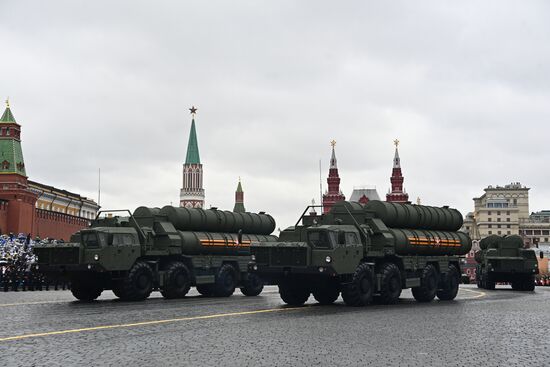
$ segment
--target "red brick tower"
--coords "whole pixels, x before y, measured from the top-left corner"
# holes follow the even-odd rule
[[[323,213],[328,213],[333,205],[337,202],[345,200],[345,197],[339,188],[340,180],[338,172],[337,161],[335,154],[335,149],[336,141],[331,141],[332,150],[332,154],[330,162],[329,175],[327,179],[328,189],[323,196]]]
[[[35,204],[38,196],[29,190],[28,182],[23,157],[21,145],[21,127],[16,121],[10,109],[9,101],[6,101],[6,108],[0,119],[0,199],[8,202],[7,228],[0,228],[1,233],[13,232],[14,233],[33,233],[35,217]]]
[[[404,179],[402,175],[400,163],[400,159],[398,149],[399,140],[396,139],[394,142],[395,146],[395,154],[393,164],[392,175],[390,179],[391,183],[391,190],[386,196],[386,201],[391,202],[406,203],[410,203],[408,194],[404,190],[403,185]]]

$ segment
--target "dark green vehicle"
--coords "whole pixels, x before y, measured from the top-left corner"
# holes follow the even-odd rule
[[[274,241],[276,237],[268,235],[275,229],[275,220],[265,213],[237,213],[212,209],[190,209],[167,206],[161,209],[140,207],[132,214],[126,217],[100,216],[106,212],[101,212],[91,226],[74,234],[68,243],[36,245],[34,249],[38,259],[36,267],[50,279],[60,278],[71,281],[71,291],[77,299],[85,301],[95,300],[104,290],[111,290],[121,299],[134,301],[146,299],[156,289],[166,298],[181,298],[187,294],[191,286],[195,286],[200,294],[211,296],[231,296],[237,286],[247,296],[259,295],[263,288],[263,281],[256,275],[248,274],[247,267],[250,257],[249,246],[252,241]]]
[[[519,235],[503,236],[493,235],[480,240],[480,249],[475,253],[476,267],[476,281],[478,287],[493,290],[497,282],[509,282],[514,290],[527,291],[533,291],[535,287],[535,275],[539,273],[538,264],[535,252],[529,249],[524,249],[523,239]]]
[[[307,301],[311,293],[320,304],[332,304],[341,294],[345,303],[352,306],[363,306],[375,301],[385,304],[397,303],[403,288],[412,288],[413,297],[420,302],[429,302],[437,296],[441,300],[453,300],[457,294],[461,276],[460,258],[471,249],[471,241],[467,234],[456,231],[462,226],[462,216],[457,210],[416,205],[371,201],[364,206],[358,203],[343,201],[335,204],[329,213],[318,216],[305,215],[309,206],[295,225],[281,232],[279,239],[252,244],[249,270],[271,284],[277,284],[282,301],[291,305],[300,305]]]

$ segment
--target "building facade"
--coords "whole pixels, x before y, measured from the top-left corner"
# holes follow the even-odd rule
[[[23,233],[35,236],[67,240],[75,232],[89,225],[91,219],[95,218],[100,207],[92,200],[70,192],[36,182],[28,180],[27,174],[23,157],[21,141],[21,126],[16,122],[8,102],[6,102],[6,108],[0,120],[0,233]]]
[[[192,120],[188,143],[186,158],[183,168],[183,180],[182,187],[180,191],[180,207],[193,208],[204,208],[205,192],[203,188],[203,168],[200,159],[195,123],[195,114],[197,110],[195,107],[190,108]]]
[[[390,202],[403,203],[409,203],[409,195],[405,191],[403,186],[404,178],[402,174],[399,154],[398,150],[399,140],[396,139],[394,142],[395,146],[395,150],[393,163],[392,174],[390,180],[391,184],[391,188],[386,196],[386,201]]]
[[[323,213],[328,213],[334,204],[337,202],[345,200],[345,197],[339,187],[340,181],[335,150],[336,141],[333,140],[331,143],[332,149],[332,153],[330,163],[329,174],[327,179],[328,189],[325,193],[322,198]]]
[[[489,186],[484,189],[484,194],[477,198],[474,198],[474,212],[467,215],[465,219],[463,229],[468,232],[473,240],[479,240],[490,235],[505,235],[520,234],[520,222],[525,222],[529,220],[529,189],[518,182],[515,182],[504,186]]]
[[[361,187],[359,188],[354,188],[352,193],[350,196],[350,201],[354,202],[358,202],[362,204],[365,204],[372,200],[380,200],[380,197],[375,187],[370,188],[368,187]]]

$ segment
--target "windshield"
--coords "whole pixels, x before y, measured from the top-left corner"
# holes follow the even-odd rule
[[[310,246],[317,248],[331,248],[331,242],[329,237],[327,231],[313,231],[308,233],[308,242]]]
[[[82,242],[86,247],[91,248],[97,248],[101,246],[105,246],[106,242],[105,234],[104,233],[96,232],[83,232],[82,235]]]

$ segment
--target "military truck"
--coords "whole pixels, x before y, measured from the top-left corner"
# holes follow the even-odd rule
[[[112,290],[116,296],[124,300],[134,301],[146,299],[153,290],[159,290],[164,297],[169,299],[185,297],[192,285],[196,287],[199,293],[206,296],[231,296],[237,286],[245,296],[254,296],[260,294],[263,288],[263,281],[256,274],[248,274],[247,267],[250,257],[249,246],[252,241],[273,241],[277,238],[270,235],[275,227],[275,220],[266,213],[238,213],[214,209],[182,208],[167,206],[160,208],[138,207],[132,215],[129,210],[100,212],[89,228],[81,230],[74,234],[68,243],[46,244],[35,245],[34,250],[38,258],[37,268],[50,279],[60,278],[70,280],[73,297],[83,301],[91,301],[99,297],[103,290]],[[120,212],[125,212],[128,216],[120,216]]]
[[[249,270],[269,283],[278,285],[280,296],[284,302],[290,305],[300,305],[306,302],[312,293],[315,299],[321,304],[330,304],[336,301],[341,292],[345,304],[352,306],[364,306],[374,301],[384,304],[397,303],[403,289],[410,288],[415,299],[420,302],[431,302],[436,295],[440,300],[453,300],[457,295],[461,272],[460,266],[461,255],[468,253],[471,248],[471,241],[468,235],[457,231],[462,226],[462,215],[455,209],[376,201],[370,201],[364,206],[355,202],[342,201],[335,204],[326,215],[306,215],[311,207],[306,208],[296,225],[282,231],[278,239],[252,244]]]
[[[539,273],[538,264],[535,252],[529,249],[524,249],[523,239],[517,235],[502,236],[492,235],[481,240],[479,246],[481,249],[475,252],[474,257],[477,263],[476,268],[476,282],[478,287],[493,290],[497,282],[506,282],[511,283],[512,289],[522,291],[533,291],[535,287],[535,275]]]

